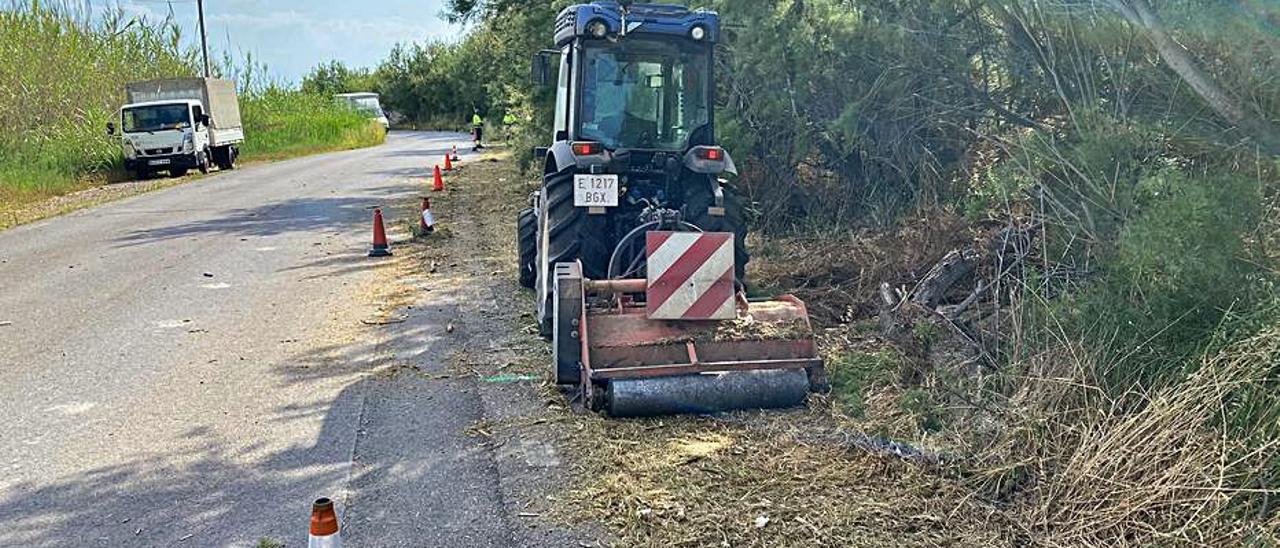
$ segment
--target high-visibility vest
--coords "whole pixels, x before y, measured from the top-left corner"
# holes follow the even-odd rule
[[[483,125],[483,118],[478,114],[474,114],[472,120],[473,126],[479,126]]]

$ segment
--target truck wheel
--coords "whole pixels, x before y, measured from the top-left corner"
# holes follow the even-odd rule
[[[213,150],[213,160],[218,166],[220,170],[233,170],[236,157],[236,150],[232,145],[226,146],[218,147]]]
[[[750,257],[746,247],[747,230],[744,205],[733,189],[727,185],[722,185],[724,216],[714,216],[709,209],[715,205],[714,195],[708,185],[695,184],[687,185],[683,215],[683,219],[707,232],[732,232],[735,236],[735,277],[739,283],[745,282],[745,270]]]
[[[210,152],[207,148],[200,154],[197,167],[202,174],[207,174],[210,168],[211,158]]]
[[[588,278],[600,279],[604,277],[609,255],[613,248],[607,233],[606,216],[588,216],[585,209],[574,207],[573,178],[576,168],[571,167],[544,176],[539,205],[541,213],[538,217],[537,276],[536,285],[538,304],[537,316],[542,336],[550,338],[552,329],[554,267],[556,263],[580,260],[583,265],[583,275]]]
[[[182,177],[187,174],[188,170],[187,168],[171,168],[169,171],[170,176],[174,178]]]
[[[520,211],[518,215],[517,232],[517,238],[519,281],[520,285],[526,288],[533,288],[536,282],[537,246],[538,229],[537,216],[533,208],[527,208]]]

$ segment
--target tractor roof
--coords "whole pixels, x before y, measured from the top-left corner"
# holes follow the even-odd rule
[[[705,42],[715,43],[719,36],[719,17],[716,12],[705,10],[691,10],[685,6],[666,4],[629,4],[625,9],[621,3],[610,1],[603,1],[569,6],[561,11],[557,18],[555,39],[557,46],[562,46],[577,37],[587,35],[587,24],[598,19],[606,24],[610,35],[621,34],[624,13],[627,26],[626,34],[653,35],[663,35],[687,37],[695,27],[702,26],[706,32]]]

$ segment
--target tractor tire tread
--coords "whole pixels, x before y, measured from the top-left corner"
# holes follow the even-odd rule
[[[734,234],[735,258],[735,277],[740,284],[745,282],[746,268],[751,256],[746,247],[747,227],[745,206],[731,185],[723,185],[724,202],[725,216],[710,216],[709,208],[714,205],[714,197],[708,185],[694,185],[686,190],[684,220],[691,223],[708,232],[729,232]]]
[[[522,287],[529,288],[535,287],[537,262],[537,220],[535,210],[527,207],[519,212],[517,222],[517,238],[519,282]]]

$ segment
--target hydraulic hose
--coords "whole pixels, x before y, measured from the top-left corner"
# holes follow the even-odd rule
[[[608,279],[615,279],[622,276],[615,273],[615,266],[619,258],[622,249],[630,245],[632,240],[651,227],[657,226],[660,227],[665,223],[661,220],[656,221],[651,221],[638,226],[632,230],[620,240],[612,253],[608,264],[607,275]],[[696,232],[703,232],[700,228],[693,224],[682,221],[677,221],[677,228],[686,228]],[[634,270],[638,264],[634,260],[628,270]],[[629,271],[621,275],[630,275]]]

